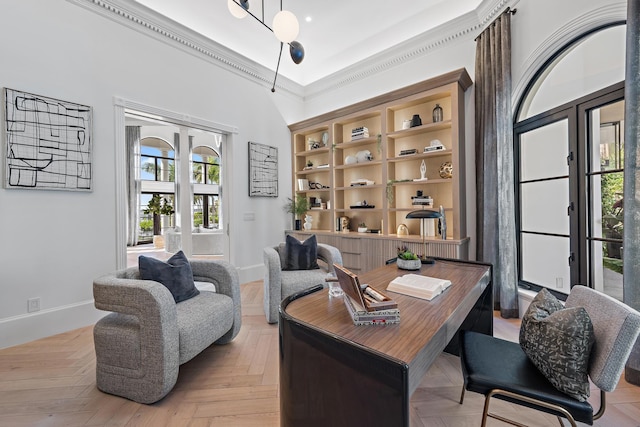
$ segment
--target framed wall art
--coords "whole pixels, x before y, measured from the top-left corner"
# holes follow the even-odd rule
[[[4,187],[10,189],[39,189],[85,191],[92,191],[92,107],[7,88],[3,88],[3,119]]]
[[[278,154],[277,147],[270,146],[253,142],[249,142],[249,197],[278,197]]]

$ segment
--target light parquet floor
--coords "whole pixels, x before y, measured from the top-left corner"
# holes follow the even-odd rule
[[[262,281],[242,284],[243,327],[237,338],[229,345],[211,347],[181,367],[176,387],[165,399],[153,405],[143,405],[97,391],[95,384],[95,361],[91,326],[0,351],[0,427],[41,426],[170,426],[203,427],[215,426],[266,427],[279,426],[278,341],[277,325],[268,325],[262,312]],[[479,426],[483,403],[483,396],[467,392],[463,406],[458,403],[462,382],[458,358],[444,353],[435,362],[412,397],[411,403],[412,427],[454,427]],[[609,395],[607,414],[594,425],[612,427],[640,426],[640,389],[621,380],[616,391]],[[543,427],[557,425],[555,418],[502,402],[496,402],[491,408],[530,426]],[[516,340],[519,322],[495,317],[495,335]],[[488,426],[505,425],[491,419]]]

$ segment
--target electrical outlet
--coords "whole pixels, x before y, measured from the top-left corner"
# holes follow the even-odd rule
[[[557,277],[556,280],[556,288],[563,288],[563,279],[561,277]]]
[[[34,298],[29,298],[27,302],[28,303],[27,310],[29,312],[36,312],[40,310],[40,300],[39,296]]]

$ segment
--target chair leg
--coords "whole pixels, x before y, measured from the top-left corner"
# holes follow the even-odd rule
[[[488,394],[485,398],[485,402],[483,412],[482,418],[481,427],[485,427],[486,425],[488,413],[488,410],[491,396],[489,395]]]
[[[464,385],[463,385],[461,394],[459,403],[462,404],[463,404],[464,397],[465,393],[465,389]]]
[[[559,422],[561,427],[564,427],[564,424],[561,417],[559,416],[557,416],[557,418]]]

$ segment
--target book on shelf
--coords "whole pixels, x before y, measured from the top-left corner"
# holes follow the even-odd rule
[[[423,299],[430,300],[437,296],[452,285],[450,280],[437,278],[415,274],[406,274],[396,278],[389,283],[387,290]]]
[[[398,323],[400,322],[400,313],[398,308],[374,311],[368,311],[356,301],[352,299],[349,295],[345,294],[343,297],[344,303],[353,321],[354,325],[380,325]]]

